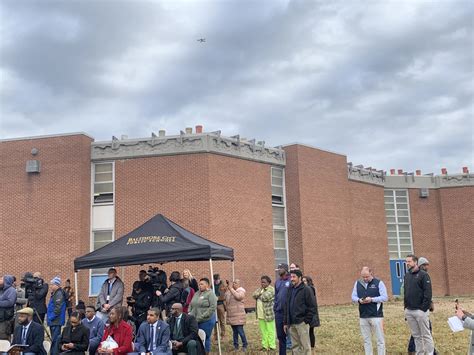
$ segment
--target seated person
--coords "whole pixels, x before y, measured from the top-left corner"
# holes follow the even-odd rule
[[[24,349],[23,352],[25,354],[35,354],[46,355],[46,352],[43,346],[44,336],[44,331],[43,327],[39,323],[33,322],[33,318],[34,310],[28,307],[17,311],[18,319],[18,325],[16,326],[14,331],[12,344],[19,344],[28,345],[28,348]]]
[[[85,312],[85,319],[82,320],[82,324],[89,329],[89,354],[95,354],[98,348],[103,336],[105,325],[102,320],[97,317],[96,316],[95,306],[87,306]]]
[[[99,354],[104,353],[112,353],[115,355],[125,355],[133,351],[133,344],[132,346],[133,338],[132,327],[128,324],[122,319],[124,313],[118,308],[112,308],[109,314],[109,320],[110,324],[105,327],[104,335],[103,335],[101,344],[99,347],[98,352]],[[102,348],[103,341],[106,341],[109,336],[118,344],[118,348],[114,349],[108,349]]]
[[[137,336],[135,350],[139,353],[150,353],[154,355],[171,354],[171,351],[169,347],[170,335],[170,330],[168,324],[159,319],[160,309],[156,308],[153,308],[147,311],[147,320],[140,325]]]
[[[174,355],[175,355],[181,352],[187,353],[192,355],[205,354],[204,347],[198,333],[198,323],[195,317],[189,314],[183,313],[183,307],[181,303],[174,303],[171,308],[171,318],[169,319],[170,331],[170,336],[173,348],[172,349]]]
[[[69,320],[69,322],[63,330],[62,334],[59,340],[59,352],[67,352],[68,354],[83,355],[88,350],[89,344],[89,329],[83,325],[82,325],[79,312],[75,312],[77,311],[71,313]]]

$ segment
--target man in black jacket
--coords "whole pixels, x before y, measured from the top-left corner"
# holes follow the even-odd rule
[[[203,344],[198,334],[198,324],[196,319],[194,316],[183,313],[183,307],[181,303],[174,303],[171,307],[171,314],[173,316],[169,319],[170,333],[170,339],[173,345],[172,350],[174,355],[183,352],[193,355],[200,355],[205,353]]]
[[[36,311],[34,314],[33,320],[38,323],[43,323],[45,318],[45,314],[47,313],[46,300],[48,293],[49,286],[44,281],[41,276],[40,272],[34,272],[33,276],[35,283],[31,293],[28,296],[28,306],[32,308]]]
[[[169,289],[165,290],[165,294],[160,291],[156,291],[156,295],[166,311],[166,316],[169,316],[171,307],[175,302],[180,302],[181,298],[181,293],[183,290],[183,286],[181,280],[180,272],[174,270],[170,275],[169,279],[170,281],[170,285]]]
[[[46,352],[43,346],[44,336],[44,331],[43,327],[39,324],[33,321],[33,317],[34,309],[27,307],[22,309],[17,312],[18,316],[18,324],[15,329],[14,332],[12,344],[19,344],[28,345],[28,348],[24,349],[22,353],[33,353],[35,354],[46,355]]]
[[[309,335],[309,327],[316,322],[316,309],[317,309],[315,296],[311,289],[302,282],[303,276],[301,270],[294,270],[290,272],[291,278],[291,287],[288,289],[286,302],[284,310],[284,328],[285,332],[290,332],[293,353],[311,355],[311,345]]]
[[[430,278],[427,272],[421,270],[417,264],[418,258],[414,255],[407,255],[406,262],[409,272],[405,274],[404,281],[404,299],[405,317],[416,345],[417,353],[433,354],[434,350],[434,344],[429,325],[429,311],[432,301],[432,287]]]

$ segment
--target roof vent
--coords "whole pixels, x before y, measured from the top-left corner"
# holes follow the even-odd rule
[[[420,198],[427,198],[429,195],[429,189],[427,188],[421,188],[420,191]]]

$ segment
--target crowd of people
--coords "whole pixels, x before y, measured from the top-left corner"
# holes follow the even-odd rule
[[[108,269],[108,276],[100,288],[96,304],[87,306],[81,301],[74,306],[74,291],[68,279],[63,286],[60,276],[56,276],[47,284],[38,273],[26,273],[19,284],[13,275],[0,277],[0,338],[19,346],[24,354],[47,354],[44,346],[45,334],[51,345],[49,354],[69,353],[80,355],[87,353],[123,355],[131,353],[144,353],[158,355],[185,353],[192,354],[208,354],[215,338],[226,339],[226,325],[232,329],[232,343],[235,350],[247,351],[249,344],[245,331],[247,294],[239,279],[223,280],[215,273],[212,281],[205,277],[196,279],[188,269],[170,272],[169,279],[163,270],[150,267],[149,271],[141,270],[130,295],[126,300],[127,306],[123,306],[125,287],[115,268]],[[315,328],[320,326],[316,290],[311,277],[303,274],[298,265],[280,263],[277,268],[277,278],[273,287],[271,277],[264,275],[260,277],[260,286],[251,295],[259,328],[261,341],[261,350],[286,354],[289,348],[293,354],[310,354],[316,343]],[[408,353],[436,354],[429,315],[434,308],[432,300],[431,281],[428,273],[429,261],[409,254],[406,259],[408,269],[402,285],[406,320],[412,336],[409,341]],[[387,290],[383,281],[375,277],[370,267],[363,267],[352,291],[352,301],[358,304],[360,329],[366,354],[373,354],[372,335],[376,336],[376,347],[378,355],[386,353],[383,322],[383,303],[388,300]],[[456,314],[467,329],[474,329],[474,318],[458,306]]]

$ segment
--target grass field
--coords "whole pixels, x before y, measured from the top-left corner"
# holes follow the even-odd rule
[[[364,354],[363,345],[359,329],[359,322],[357,305],[341,305],[337,306],[321,306],[319,312],[322,326],[316,329],[316,347],[314,353],[323,354]],[[444,298],[435,298],[435,311],[430,317],[433,324],[433,334],[436,348],[439,354],[467,354],[470,335],[470,331],[465,331],[453,334],[447,323],[447,318],[454,314],[454,296]],[[385,324],[385,335],[387,354],[405,354],[410,334],[403,315],[403,305],[401,301],[391,301],[384,304]],[[249,314],[245,330],[249,343],[248,354],[264,354],[257,350],[261,349],[258,325],[254,314]],[[232,337],[232,330],[228,325],[226,336],[222,344],[222,353],[228,354],[233,352]],[[460,304],[467,310],[474,311],[474,298],[459,298]],[[213,344],[212,354],[217,354],[217,344]]]

